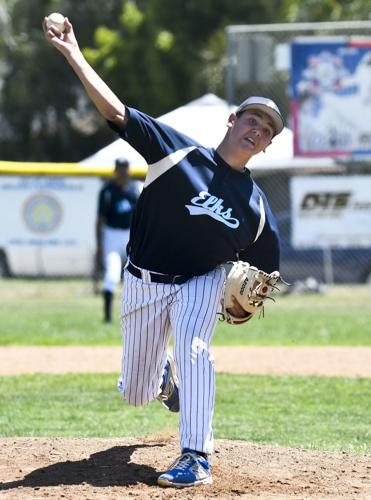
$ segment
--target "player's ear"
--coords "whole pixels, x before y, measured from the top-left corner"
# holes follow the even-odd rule
[[[229,117],[227,123],[227,128],[231,128],[233,125],[237,117],[236,113],[234,112],[232,112]]]

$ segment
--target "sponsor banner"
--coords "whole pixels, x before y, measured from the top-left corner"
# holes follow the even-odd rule
[[[371,39],[334,37],[320,38],[311,37],[296,40],[292,45],[291,98],[291,108],[294,136],[294,156],[329,156],[334,157],[349,156],[358,157],[371,156],[371,79]]]
[[[95,178],[71,177],[29,177],[5,176],[0,179],[0,194],[2,211],[5,216],[2,226],[0,243],[4,245],[59,245],[78,246],[92,243],[94,235],[94,220],[96,205],[97,190],[100,181]]]
[[[297,248],[317,248],[336,247],[340,248],[371,247],[371,176],[299,176],[291,179],[290,184],[292,223],[292,245]]]
[[[16,274],[39,275],[88,275],[91,271],[95,246],[95,223],[98,193],[102,182],[96,177],[30,176],[5,176],[0,176],[0,210],[3,215],[0,233],[0,248],[5,254],[12,273]]]

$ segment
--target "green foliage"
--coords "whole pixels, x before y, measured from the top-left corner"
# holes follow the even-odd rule
[[[115,10],[115,0],[108,0],[102,3],[83,0],[76,2],[69,0],[52,1],[26,0],[15,0],[7,3],[7,20],[4,29],[3,50],[0,42],[0,52],[6,68],[3,75],[2,97],[0,103],[0,147],[2,160],[52,161],[78,161],[104,145],[112,139],[112,133],[104,127],[93,107],[84,96],[81,85],[60,54],[45,41],[41,26],[42,19],[52,11],[59,11],[68,16],[73,23],[78,23],[78,37],[82,46],[92,44],[94,32],[91,28],[100,22],[105,23],[111,22]],[[74,110],[76,116],[73,120],[71,110]],[[90,125],[83,128],[82,123]]]
[[[149,0],[141,3],[130,0],[95,2],[88,0],[3,0],[4,14],[0,20],[0,138],[1,160],[53,161],[79,161],[115,138],[85,94],[80,83],[61,55],[45,42],[41,28],[41,19],[53,10],[63,12],[73,23],[80,45],[89,61],[125,103],[157,116],[200,96],[209,91],[224,97],[225,27],[231,24],[251,24],[311,21],[331,21],[370,18],[368,3],[361,0],[309,0],[305,2],[297,0],[233,0]],[[266,94],[274,96],[279,102],[287,100],[286,87],[281,89],[274,82],[263,89]],[[236,96],[246,95],[250,88],[236,89]]]
[[[288,22],[311,22],[330,21],[353,20],[365,20],[370,19],[370,11],[368,3],[363,0],[307,0],[304,2],[300,0],[283,0],[282,19]]]
[[[304,448],[369,453],[371,449],[370,416],[368,409],[371,381],[366,379],[319,378],[217,375],[217,395],[214,422],[215,438],[239,439]],[[0,378],[0,436],[59,436],[82,437],[135,436],[177,430],[178,416],[168,412],[157,402],[136,409],[123,402],[116,389],[116,375],[83,374],[58,376],[52,375],[32,375]]]
[[[156,41],[156,47],[160,50],[164,52],[167,52],[172,49],[172,48],[174,44],[174,36],[171,32],[164,30],[158,33]]]
[[[127,1],[123,6],[123,10],[122,14],[120,18],[122,24],[127,30],[132,32],[136,32],[143,22],[144,18],[144,14],[140,10],[133,1]]]
[[[0,104],[0,138],[1,160],[53,161],[77,161],[91,154],[115,138],[85,95],[81,85],[61,55],[45,42],[41,28],[41,19],[51,11],[63,12],[72,21],[80,45],[89,61],[124,102],[156,116],[164,113],[209,91],[224,95],[223,59],[225,51],[225,26],[230,23],[275,22],[277,14],[276,9],[268,0],[254,1],[250,0],[218,1],[149,0],[145,2],[106,0],[102,2],[63,0],[14,0],[6,2],[8,16],[1,29],[5,36],[0,42],[0,56],[4,61],[3,89]]]

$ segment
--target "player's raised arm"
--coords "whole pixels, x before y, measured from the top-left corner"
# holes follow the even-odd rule
[[[43,21],[43,28],[46,39],[58,50],[64,55],[70,65],[73,69],[85,88],[88,95],[104,118],[113,122],[119,126],[124,125],[125,121],[125,106],[93,69],[85,59],[80,49],[74,33],[73,27],[68,18],[64,18],[64,24],[65,30],[62,32],[54,26],[48,27],[47,18],[46,16]]]

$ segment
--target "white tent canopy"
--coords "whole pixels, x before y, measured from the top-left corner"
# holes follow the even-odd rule
[[[223,137],[226,131],[226,125],[229,115],[237,106],[229,106],[227,102],[219,98],[213,94],[207,94],[202,97],[159,117],[158,120],[176,129],[194,139],[201,144],[208,147],[217,146]],[[112,143],[100,150],[96,153],[80,162],[81,165],[92,166],[104,166],[108,164],[113,165],[117,157],[126,157],[133,166],[138,167],[147,166],[144,158],[125,141],[118,139]]]
[[[229,115],[238,106],[231,106],[224,100],[212,94],[207,94],[202,97],[159,117],[158,120],[173,127],[207,147],[216,147],[224,136],[227,130],[226,126]],[[285,127],[282,133],[275,137],[265,153],[260,154],[250,160],[248,166],[253,169],[311,168],[316,167],[328,167],[335,166],[334,160],[330,158],[294,158],[293,153],[293,132]],[[146,163],[143,157],[138,153],[125,141],[118,139],[112,143],[80,162],[80,165],[88,167],[114,165],[115,159],[119,157],[126,157],[134,168],[146,167]]]

